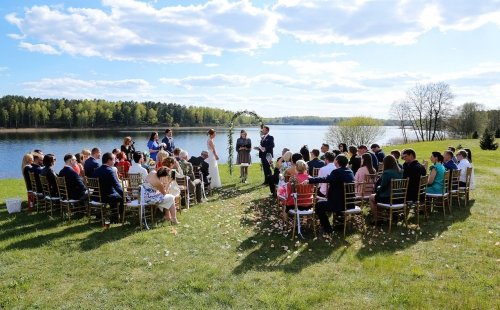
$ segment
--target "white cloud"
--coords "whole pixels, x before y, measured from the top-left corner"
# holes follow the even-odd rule
[[[24,89],[37,95],[73,98],[100,98],[114,92],[118,94],[122,92],[125,94],[127,92],[134,93],[138,95],[148,92],[152,87],[149,82],[141,79],[106,80],[85,80],[67,77],[61,78],[43,78],[37,81],[27,82],[23,83]]]
[[[22,17],[12,14],[5,16],[8,22],[18,27],[23,35],[10,35],[15,38],[25,37],[27,44],[34,41],[59,51],[73,55],[96,56],[112,60],[135,60],[155,62],[201,62],[204,55],[220,55],[225,51],[251,52],[257,49],[269,47],[278,40],[275,29],[276,25],[275,13],[255,7],[248,1],[229,2],[228,0],[213,0],[202,5],[172,6],[157,9],[148,3],[132,0],[104,0],[102,4],[112,10],[83,8],[69,8],[65,10],[46,6],[36,6],[26,9]]]
[[[462,31],[475,29],[489,23],[500,24],[500,7],[497,0],[493,0],[477,2],[466,0],[438,0],[425,2],[418,0],[362,1],[343,1],[313,0],[309,1],[279,1],[272,9],[280,15],[278,26],[282,33],[295,37],[302,41],[324,44],[336,43],[349,44],[383,43],[398,44],[411,44],[421,35],[434,28],[444,31],[452,29]]]
[[[44,44],[33,44],[25,42],[21,42],[20,41],[19,46],[20,47],[27,50],[31,52],[39,52],[45,54],[53,55],[57,55],[61,53],[60,52],[50,45]]]
[[[212,68],[215,67],[219,67],[219,64],[215,63],[206,63],[205,66],[208,67]]]

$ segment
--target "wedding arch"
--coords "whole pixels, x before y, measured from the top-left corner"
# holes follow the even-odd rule
[[[259,115],[252,111],[244,110],[245,111],[240,111],[235,113],[231,119],[229,126],[228,137],[228,150],[229,154],[228,159],[228,166],[230,175],[232,175],[233,167],[233,153],[234,155],[233,139],[234,123],[237,118],[242,115],[248,115],[252,116],[258,120],[261,130],[264,126],[263,119]]]

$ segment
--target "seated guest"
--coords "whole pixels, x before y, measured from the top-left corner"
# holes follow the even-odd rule
[[[188,161],[188,152],[182,149],[179,153],[180,161],[179,159],[179,164],[183,173],[183,175],[188,177],[189,181],[188,183],[190,192],[194,192],[197,202],[201,202],[202,198],[202,179],[196,179],[194,173],[193,169],[193,165]]]
[[[403,176],[402,172],[396,162],[396,160],[393,155],[388,155],[383,159],[384,170],[379,181],[380,183],[376,190],[376,194],[372,194],[369,199],[371,211],[374,218],[375,222],[377,221],[377,203],[390,203],[391,187],[391,181],[394,179],[401,179]]]
[[[43,155],[40,155],[40,153],[33,152],[33,162],[29,171],[29,172],[33,172],[35,177],[37,189],[38,194],[39,193],[43,193],[41,182],[39,177],[41,173],[43,166],[42,167],[43,161]]]
[[[449,150],[448,150],[443,153],[444,162],[444,166],[446,170],[450,170],[450,171],[454,170],[458,170],[458,168],[454,161],[453,160],[454,154]]]
[[[407,202],[408,201],[414,202],[418,201],[418,196],[420,180],[421,176],[426,176],[426,170],[423,165],[419,163],[416,159],[416,154],[414,150],[409,148],[402,151],[402,159],[404,160],[403,169],[403,178],[408,178]]]
[[[145,203],[153,203],[158,204],[158,208],[164,212],[164,219],[170,222],[175,225],[179,224],[176,217],[175,196],[168,193],[168,189],[172,179],[169,175],[169,171],[167,167],[163,167],[157,170],[152,170],[148,175],[144,184],[145,191],[144,196]],[[162,178],[166,177],[168,181],[166,184],[162,183]]]
[[[98,148],[93,148],[91,152],[91,156],[84,162],[84,166],[85,176],[88,177],[92,177],[93,174],[95,169],[97,169],[100,165],[98,160],[101,158],[101,150]]]
[[[322,153],[324,154],[320,156],[321,161],[322,160],[325,160],[325,156],[326,152],[328,152],[330,148],[329,144],[325,143],[323,143],[320,149],[321,153]]]
[[[279,187],[278,192],[278,196],[280,197],[280,201],[286,208],[285,212],[294,207],[294,200],[292,194],[292,187],[290,181]],[[297,184],[301,184],[303,182],[308,179],[309,176],[307,172],[308,168],[307,163],[303,160],[297,160],[296,165],[297,174],[293,177],[297,180]]]
[[[200,156],[196,157],[192,156],[189,160],[189,161],[193,166],[197,166],[201,167],[201,172],[203,175],[203,181],[205,184],[209,184],[208,176],[209,174],[209,164],[204,160],[208,158],[208,152],[206,151],[202,151]]]
[[[466,182],[467,168],[473,167],[472,166],[468,159],[468,155],[466,151],[464,150],[460,150],[457,154],[458,163],[457,167],[460,171],[460,176],[459,185],[460,187],[464,187],[466,186]]]
[[[54,170],[54,167],[56,159],[54,155],[52,154],[48,154],[44,156],[43,161],[44,167],[41,172],[41,175],[46,177],[49,189],[50,195],[51,197],[55,197],[59,196],[58,191],[56,179],[57,175]]]
[[[118,161],[116,164],[116,168],[123,167],[123,171],[125,175],[127,175],[129,171],[131,164],[127,159],[126,154],[123,152],[119,152],[116,157],[117,157]],[[121,177],[123,177],[122,175]]]
[[[276,163],[276,167],[279,171],[279,173],[284,174],[285,171],[292,166],[291,161],[293,153],[288,149],[286,147],[283,151],[282,156],[277,159]]]
[[[383,151],[378,144],[374,143],[376,144],[372,144],[370,148],[373,154],[374,153],[376,155],[378,162],[383,162],[383,160],[385,157],[385,155]]]
[[[361,165],[361,155],[360,157],[357,153],[357,148],[354,146],[352,145],[348,147],[348,148],[350,155],[349,163],[349,167],[353,172],[355,175]]]
[[[84,171],[84,167],[83,162],[84,164],[83,155],[80,153],[76,153],[75,156],[76,159],[76,163],[74,167],[73,167],[78,174],[83,178],[85,175]]]
[[[82,178],[76,172],[73,168],[75,161],[76,163],[76,158],[71,154],[66,154],[64,157],[65,166],[59,171],[59,177],[64,177],[65,179],[68,192],[69,199],[76,200],[83,202],[87,199],[88,195],[87,189],[84,183]]]
[[[142,152],[138,151],[133,153],[133,163],[129,169],[128,172],[130,174],[141,174],[143,182],[146,178],[148,174],[147,170],[142,166],[144,162],[144,157]]]
[[[117,156],[120,152],[120,149],[116,148],[114,148],[111,153],[115,156],[115,161],[114,165],[115,167],[118,162],[118,160]]]
[[[325,164],[323,160],[318,159],[319,155],[319,150],[315,149],[314,148],[311,152],[311,156],[312,158],[311,160],[307,162],[308,167],[308,171],[309,175],[313,175],[313,172],[314,168],[320,168],[324,166]]]
[[[292,155],[291,162],[291,166],[285,171],[284,176],[286,182],[291,176],[293,176],[297,174],[297,173],[295,165],[298,160],[303,160],[303,158],[301,154],[299,153],[295,153]]]
[[[302,159],[306,162],[308,162],[310,159],[310,154],[309,149],[307,145],[303,145],[299,152],[302,156]]]
[[[282,156],[278,157],[276,161],[276,165],[275,165],[273,174],[270,176],[268,176],[268,181],[270,192],[275,198],[276,194],[276,186],[282,185],[285,181],[284,180],[285,171],[292,166],[291,163],[292,152],[287,148],[283,148],[282,152]]]
[[[452,146],[448,146],[448,150],[452,152],[454,155],[456,151],[456,148]],[[455,164],[458,164],[458,160],[456,156],[453,156],[452,159]]]
[[[161,150],[157,153],[156,164],[156,169],[158,169],[162,167],[162,164],[164,160],[170,156],[168,152],[163,150]]]
[[[360,195],[364,194],[367,195],[371,195],[373,190],[373,187],[367,187],[365,191],[365,193],[362,193],[363,184],[365,180],[365,176],[369,174],[376,174],[377,172],[372,165],[372,158],[370,154],[366,153],[361,157],[361,166],[360,168],[355,175],[356,191],[356,195],[360,196]]]
[[[354,183],[354,175],[351,170],[347,167],[348,163],[348,159],[345,155],[341,154],[335,158],[334,163],[338,168],[333,170],[327,177],[322,177],[310,178],[301,184],[306,184],[329,183],[329,186],[326,201],[319,201],[316,205],[316,213],[319,219],[324,232],[325,233],[331,233],[333,230],[328,218],[327,212],[333,212],[338,213],[345,210],[344,189],[344,183]]]
[[[333,153],[329,151],[328,151],[324,154],[325,156],[325,166],[321,168],[320,169],[318,173],[318,177],[326,177],[331,174],[332,171],[337,168],[334,163],[335,159],[335,157]],[[317,195],[321,197],[326,197],[327,195],[327,190],[328,186],[327,183],[321,183]]]
[[[358,154],[361,156],[366,153],[369,153],[372,158],[372,164],[375,169],[378,169],[379,163],[379,162],[376,155],[374,153],[370,152],[368,152],[368,149],[366,145],[362,145],[358,146]]]
[[[31,170],[31,166],[33,162],[33,157],[32,153],[28,153],[24,155],[22,161],[22,174],[26,185],[27,191],[31,191],[32,189],[31,182],[29,176],[29,171]]]
[[[444,179],[445,169],[442,163],[444,159],[440,152],[432,152],[430,159],[433,165],[430,166],[430,171],[426,193],[433,194],[443,194],[445,180]]]
[[[177,161],[179,161],[180,157],[180,155],[181,149],[177,147],[173,149],[172,154]]]
[[[401,156],[401,152],[398,150],[393,150],[391,151],[391,155],[393,155],[395,157],[397,164],[400,168],[401,169],[403,169],[403,167],[400,163],[399,160]]]
[[[464,149],[467,153],[467,159],[472,167],[473,167],[472,160],[472,154],[470,149],[468,148],[464,148],[463,151]],[[471,175],[470,185],[470,189],[474,189],[475,187],[475,181],[474,170],[473,168]]]
[[[341,154],[343,154],[347,156],[349,155],[348,148],[346,144],[347,143],[339,143],[338,146],[338,150],[339,150]]]
[[[94,171],[93,177],[99,179],[100,190],[103,202],[108,203],[111,209],[114,209],[118,211],[120,216],[123,214],[123,190],[118,180],[116,173],[113,168],[115,160],[115,156],[111,153],[108,152],[103,154],[102,159],[102,165]],[[116,222],[120,219],[115,218],[111,220]]]

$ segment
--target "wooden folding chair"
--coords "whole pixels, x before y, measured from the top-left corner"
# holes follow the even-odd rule
[[[320,168],[313,168],[312,173],[312,177],[317,177],[319,173]]]
[[[441,207],[443,210],[443,216],[447,215],[445,210],[447,206],[450,213],[451,215],[451,209],[450,205],[448,188],[449,186],[449,182],[448,182],[450,175],[450,171],[446,171],[444,174],[444,180],[442,189],[441,193],[437,194],[435,194],[427,193],[426,195],[429,200],[427,201],[430,203],[431,209],[431,213],[435,207]]]
[[[453,198],[456,198],[459,209],[461,207],[459,190],[460,170],[452,170],[450,175],[449,186],[449,192],[450,198],[449,196],[450,202],[450,206],[453,202]]]
[[[341,212],[344,216],[344,239],[346,235],[347,223],[356,218],[356,217],[361,218],[361,222],[362,222],[364,227],[364,220],[362,210],[357,204],[359,202],[359,198],[356,195],[356,183],[344,183],[344,200],[345,210]]]
[[[465,187],[459,187],[459,195],[461,199],[463,197],[465,201],[465,206],[468,206],[469,200],[470,186],[472,174],[472,167],[468,167],[466,171],[466,183]]]
[[[383,163],[379,163],[377,169],[377,175],[379,179],[383,173],[384,169],[384,165]]]
[[[44,197],[43,189],[41,188],[37,188],[39,187],[36,181],[36,178],[35,173],[30,171],[29,173],[29,177],[32,189],[32,193],[37,212],[39,211],[40,204],[41,206],[42,204],[46,212],[46,207],[47,205],[45,200]]]
[[[360,195],[356,198],[359,199],[361,209],[365,209],[366,206],[368,206],[368,202],[371,195],[371,194],[375,193],[375,185],[379,176],[376,174],[366,174],[363,182],[361,185],[361,190]]]
[[[104,226],[104,208],[106,204],[103,201],[100,188],[99,179],[97,178],[85,178],[88,189],[89,190],[88,201],[89,206],[87,210],[88,221],[90,225],[91,219],[91,214],[93,210],[100,213],[102,225]]]
[[[181,198],[183,199],[186,209],[189,209],[192,201],[194,202],[196,201],[195,192],[191,192],[189,188],[189,178],[186,176],[176,176],[175,180],[179,187],[181,191]]]
[[[294,198],[294,208],[288,211],[289,214],[293,215],[293,220],[292,241],[295,236],[296,227],[297,229],[297,233],[303,238],[304,238],[301,231],[301,221],[300,216],[308,216],[312,218],[314,234],[316,236],[315,209],[316,196],[315,192],[315,188],[314,184],[296,184],[296,192],[292,194]],[[299,207],[304,208],[309,208],[306,210],[300,210]]]
[[[88,214],[87,205],[80,206],[80,200],[70,199],[69,196],[67,187],[65,177],[56,177],[56,180],[59,193],[61,208],[63,208],[63,216],[64,214],[64,208],[65,206],[66,215],[68,218],[69,224],[71,224],[71,218],[73,213],[81,213]]]
[[[54,197],[51,196],[50,187],[47,179],[46,176],[40,175],[40,180],[42,187],[45,201],[50,207],[50,216],[53,216],[53,210],[54,206],[59,205],[60,199],[58,196]]]
[[[380,210],[381,212],[377,211],[379,214],[377,218],[384,218],[389,220],[389,233],[391,233],[393,214],[404,214],[404,220],[406,226],[407,224],[407,209],[406,198],[408,183],[408,179],[391,179],[390,198],[390,203],[377,203],[377,210]],[[386,211],[388,211],[388,215],[387,216]]]

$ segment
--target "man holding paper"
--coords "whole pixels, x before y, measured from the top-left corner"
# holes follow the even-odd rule
[[[269,133],[269,126],[264,126],[261,132],[262,134],[260,145],[259,147],[255,147],[254,149],[259,151],[259,157],[261,161],[263,167],[264,177],[264,184],[268,184],[269,180],[268,180],[272,173],[270,166],[271,161],[272,162],[274,143],[274,139]]]

